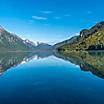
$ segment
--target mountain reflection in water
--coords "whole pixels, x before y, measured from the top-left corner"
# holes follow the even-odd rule
[[[0,53],[0,72],[1,74],[12,67],[16,66],[20,64],[25,63],[33,59],[36,59],[37,60],[41,58],[45,58],[49,56],[53,55],[66,61],[70,61],[69,62],[74,64],[80,66],[80,69],[84,71],[88,71],[93,72],[91,73],[101,78],[104,78],[104,52],[74,52],[64,53],[60,53],[54,52],[54,53],[51,51],[41,51],[39,52],[12,52],[4,53]]]
[[[40,52],[39,51],[37,52],[6,52],[2,53],[1,51],[0,56],[0,74],[3,75],[1,74],[12,67],[14,67],[20,64],[25,63],[33,59],[36,59],[37,60],[41,58],[45,58],[51,55],[52,55],[52,51],[46,51],[48,52],[44,51]]]
[[[68,53],[55,53],[56,56],[72,63],[81,67],[79,68],[84,71],[88,71],[93,72],[91,73],[99,77],[104,79],[104,52],[70,52]]]

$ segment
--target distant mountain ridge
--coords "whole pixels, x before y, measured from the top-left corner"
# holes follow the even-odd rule
[[[1,26],[0,27],[0,51],[33,51],[39,49],[40,44],[41,46],[41,48],[46,49],[46,45],[49,50],[48,46],[49,47],[51,48],[51,45],[49,45],[45,43],[41,43],[37,42],[39,44],[36,44],[33,42],[29,40],[28,39],[24,40],[16,35],[11,33],[7,31]]]
[[[36,48],[38,50],[51,50],[52,48],[52,46],[46,43],[41,43],[43,42],[39,43],[38,41]]]
[[[75,50],[77,51],[82,50],[104,50],[104,22],[99,22],[101,23],[98,23],[90,29],[85,29],[81,31],[79,36],[72,37],[72,38],[59,43],[54,45],[55,49],[61,50],[65,51],[63,50],[72,50],[70,51]]]

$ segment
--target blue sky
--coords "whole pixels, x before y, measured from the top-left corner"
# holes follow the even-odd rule
[[[104,0],[0,0],[0,24],[9,31],[15,33],[19,36],[24,37],[22,38],[27,38],[34,41],[40,41],[47,42],[51,44],[58,42],[71,37],[77,34],[78,34],[79,31],[85,28],[88,28],[97,23],[104,20]]]

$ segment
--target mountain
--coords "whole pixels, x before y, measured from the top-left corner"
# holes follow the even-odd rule
[[[27,39],[22,41],[24,42],[23,43],[31,49],[35,49],[37,45],[33,42]]]
[[[1,26],[0,27],[0,51],[34,51],[41,50],[45,49],[43,50],[51,49],[52,46],[48,44],[44,43],[38,43],[40,42],[35,43],[29,40],[28,39],[24,40],[16,35],[11,33],[7,31]]]
[[[70,51],[77,50],[75,51],[85,50],[83,51],[88,50],[104,50],[104,22],[99,22],[101,23],[97,23],[96,25],[89,29],[85,29],[81,31],[79,36],[72,37],[72,38],[62,42],[54,45],[55,49],[58,49],[60,51],[65,51],[72,50]]]
[[[21,38],[14,34],[10,33],[4,29],[4,28],[0,26],[0,50],[3,51],[3,50],[10,51],[29,51],[35,49],[35,47],[33,43],[29,41],[21,39]]]
[[[37,44],[36,49],[39,50],[51,50],[52,48],[52,46],[46,43],[41,43],[37,42]]]

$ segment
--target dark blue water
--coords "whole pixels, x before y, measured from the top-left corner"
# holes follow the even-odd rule
[[[37,57],[36,55],[33,59],[26,63],[25,64],[26,59],[20,63],[23,63],[16,66],[10,68],[6,71],[1,74],[0,79],[0,104],[104,104],[104,79],[94,74],[90,71],[82,71],[80,67],[77,65],[71,63],[71,62],[63,60],[54,56],[50,56],[46,58],[45,58],[40,59],[39,57],[37,61]]]

